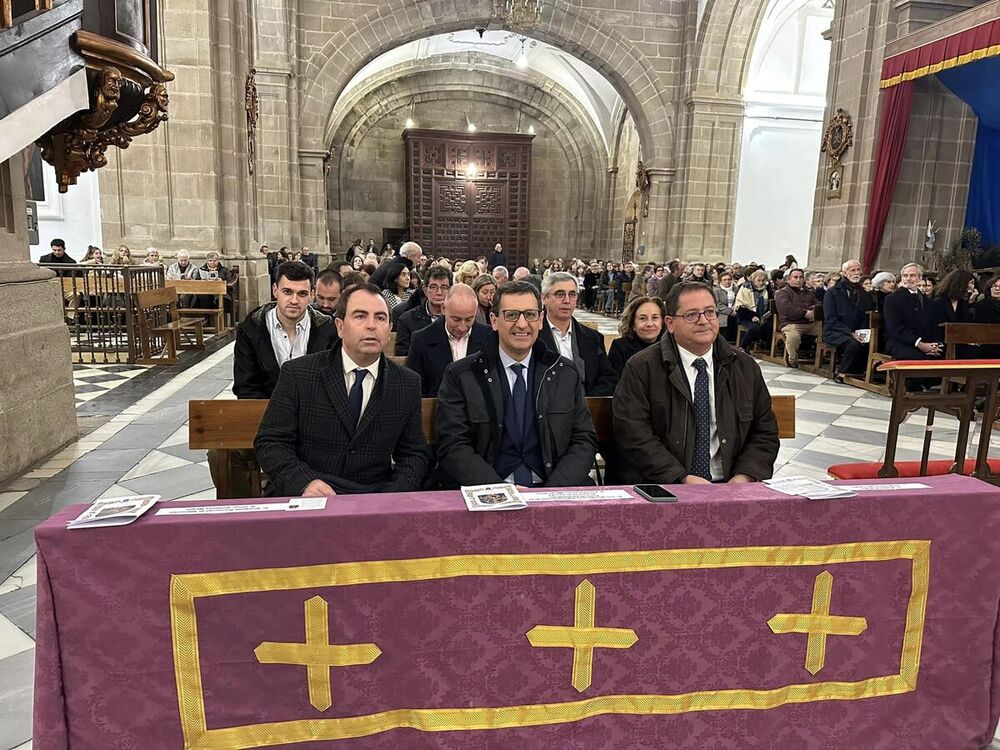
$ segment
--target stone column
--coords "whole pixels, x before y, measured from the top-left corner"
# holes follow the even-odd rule
[[[23,181],[22,152],[0,164],[0,362],[4,363],[0,370],[0,483],[20,474],[32,465],[76,438],[76,423],[69,335],[62,313],[61,285],[50,270],[40,268],[29,261]]]
[[[673,250],[670,246],[668,228],[668,214],[670,198],[676,172],[672,167],[651,167],[646,169],[650,182],[648,204],[639,223],[639,235],[636,245],[646,245],[646,252],[644,256],[637,256],[637,261],[646,262],[664,262],[671,259]]]
[[[298,157],[300,183],[299,216],[299,225],[303,244],[308,245],[319,255],[321,268],[330,262],[331,251],[327,229],[326,194],[326,179],[325,164],[330,152],[322,150],[298,150]]]

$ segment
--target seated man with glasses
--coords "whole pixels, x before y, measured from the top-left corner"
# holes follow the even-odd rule
[[[552,351],[565,357],[576,364],[586,396],[609,396],[613,394],[617,379],[616,374],[606,354],[603,336],[599,332],[582,325],[572,317],[576,308],[579,291],[576,278],[568,272],[552,272],[542,281],[542,295],[546,312],[540,335],[541,341]]]
[[[613,408],[616,453],[621,459],[621,483],[675,483],[698,484],[727,481],[734,483],[756,481],[771,478],[779,446],[777,423],[768,391],[756,360],[720,338],[715,298],[710,288],[699,282],[679,282],[672,287],[665,300],[667,332],[657,344],[648,347],[628,360],[615,393]]]
[[[398,317],[396,325],[396,339],[394,351],[395,356],[406,356],[409,351],[412,335],[438,320],[442,315],[445,298],[451,285],[451,273],[440,267],[433,267],[426,273],[421,290],[422,301],[418,300]]]
[[[508,482],[523,486],[577,486],[591,484],[589,473],[596,455],[596,435],[575,365],[537,340],[543,317],[539,291],[528,282],[510,282],[499,287],[493,301],[491,320],[493,331],[480,352],[450,364],[439,389],[436,425],[438,461],[443,483],[453,487]]]

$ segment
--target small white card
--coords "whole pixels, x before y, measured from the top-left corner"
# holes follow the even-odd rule
[[[860,329],[855,331],[855,333],[858,337],[861,343],[869,343],[871,336],[871,329],[869,328],[867,329]]]
[[[838,485],[837,489],[849,490],[855,492],[863,492],[900,491],[907,490],[930,489],[930,485],[915,482],[911,483],[864,484],[852,485]]]
[[[285,502],[245,504],[221,504],[205,506],[183,506],[162,508],[155,513],[159,516],[223,514],[264,512],[277,511],[305,511],[326,509],[327,497],[297,497]]]
[[[836,487],[806,476],[792,476],[773,479],[763,481],[768,487],[783,494],[804,497],[811,499],[829,499],[855,496],[854,492],[845,488]]]
[[[461,492],[469,511],[493,511],[523,509],[527,506],[515,485],[504,483],[490,485],[468,486],[462,487]]]
[[[537,502],[562,501],[584,502],[598,500],[634,499],[626,490],[616,489],[598,489],[592,490],[550,490],[520,492],[520,498],[529,503]]]
[[[322,510],[326,508],[328,497],[301,497],[291,498],[288,502],[286,510],[291,511],[299,511]]]
[[[161,495],[148,495],[146,496],[128,496],[102,499],[96,501],[77,517],[67,523],[67,529],[93,528],[126,525],[133,522],[146,512],[160,499]]]

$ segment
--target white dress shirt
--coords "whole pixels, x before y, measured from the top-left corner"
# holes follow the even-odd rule
[[[572,346],[572,337],[573,328],[571,320],[568,330],[565,335],[561,333],[558,327],[552,323],[546,318],[559,352],[561,356],[565,357],[571,361],[575,361]]]
[[[713,358],[713,353],[711,349],[705,354],[700,356],[696,355],[682,347],[678,346],[678,350],[683,368],[689,384],[692,400],[694,395],[694,386],[698,371],[694,366],[694,361],[699,358],[703,359],[706,363],[707,367],[710,419],[710,469],[713,481],[725,480],[720,451],[720,441],[717,428]]]
[[[309,337],[311,330],[311,318],[307,311],[301,320],[295,326],[296,333],[294,342],[290,341],[277,316],[277,309],[275,306],[266,315],[266,322],[276,360],[279,368],[289,360],[305,355],[307,351]]]
[[[530,401],[531,395],[531,388],[529,378],[529,371],[531,356],[530,350],[526,357],[519,363],[507,354],[502,347],[499,350],[500,361],[507,378],[509,392],[513,397],[513,388],[517,378],[516,372],[512,369],[512,365],[516,364],[520,364],[524,366],[523,376],[527,387],[528,398]],[[541,483],[541,478],[532,470],[532,479],[534,484],[537,485]],[[503,481],[509,483],[514,484],[513,472],[509,476],[505,477]],[[534,412],[533,407],[529,409],[529,419]]]
[[[471,335],[471,328],[467,331],[465,336],[460,339],[453,337],[446,324],[445,329],[452,355],[452,362],[457,361],[467,356],[468,345]]]
[[[362,388],[362,397],[361,416],[363,416],[373,393],[378,375],[380,359],[376,359],[371,365],[362,368],[351,359],[343,348],[341,348],[345,382],[345,386],[349,395],[356,379],[360,374],[354,374],[356,369],[364,369],[367,373]]]

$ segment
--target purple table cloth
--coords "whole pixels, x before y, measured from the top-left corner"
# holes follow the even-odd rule
[[[990,744],[1000,713],[997,666],[1000,538],[1000,490],[971,478],[924,478],[930,489],[861,494],[848,500],[814,501],[782,496],[762,486],[677,488],[680,503],[655,505],[642,500],[539,504],[516,512],[468,513],[457,492],[331,498],[325,511],[144,518],[128,527],[67,531],[64,524],[85,506],[70,507],[38,527],[38,616],[34,723],[36,748],[223,748],[252,747],[439,748],[979,748]]]

